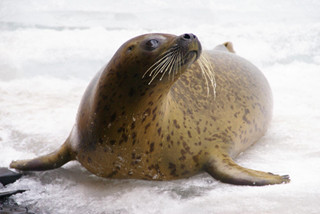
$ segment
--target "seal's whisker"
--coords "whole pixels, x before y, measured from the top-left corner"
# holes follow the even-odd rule
[[[175,54],[174,58],[174,62],[171,69],[170,70],[168,74],[169,76],[168,78],[170,81],[171,73],[178,69],[178,59],[177,61],[179,53],[178,53],[176,54]]]
[[[201,73],[205,80],[207,91],[207,95],[209,95],[210,91],[207,77],[204,71],[205,69],[203,63],[202,56],[199,60],[199,64],[198,62],[201,72]]]
[[[174,74],[179,71],[180,67],[179,69],[180,63],[180,59],[181,53],[180,51],[177,55],[176,61],[177,69],[174,69],[172,73],[172,81],[174,81]]]
[[[159,80],[161,81],[167,73],[168,75],[169,73],[169,78],[170,80],[170,75],[173,74],[173,81],[174,79],[174,75],[180,72],[182,63],[182,57],[180,48],[177,44],[161,55],[157,61],[151,65],[143,75],[142,78],[146,78],[145,77],[147,74],[152,79],[148,82],[149,86],[156,78],[159,74],[162,74]]]
[[[151,65],[147,71],[146,71],[142,77],[143,78],[144,78],[146,74],[150,71],[154,70],[155,66],[156,67],[164,60],[169,56],[171,55],[174,50],[175,49],[170,49],[164,53],[155,63]],[[149,75],[150,76],[153,74]]]
[[[175,56],[178,52],[178,49],[176,48],[171,50],[170,54],[165,54],[166,58],[163,59],[163,57],[162,58],[163,60],[152,70],[149,76],[153,76],[148,84],[150,85],[153,81],[159,74],[159,73],[163,73],[162,77],[159,79],[161,80],[170,68],[174,60],[173,60]]]
[[[167,59],[168,55],[169,57],[171,53],[172,55],[172,51],[168,51],[164,53],[162,57],[149,67],[149,69],[143,74],[142,78],[144,78],[146,74],[150,71],[151,71],[150,75],[148,76],[152,76],[152,72],[155,68],[159,66],[163,60]]]
[[[183,57],[181,52],[180,51],[178,62],[178,68],[177,73],[180,73],[181,71],[181,70],[183,63]]]
[[[214,97],[215,100],[216,96],[216,83],[214,71],[213,67],[210,61],[208,61],[206,54],[202,54],[198,61],[199,63],[198,62],[202,75],[203,75],[206,82],[207,90],[207,95],[209,96],[210,92],[209,81],[212,88],[213,93]]]
[[[160,69],[160,72],[163,67],[164,66],[165,66],[168,61],[168,58],[166,58],[164,59],[153,69],[151,71],[149,75],[149,77],[153,76],[155,72],[156,74]]]
[[[149,86],[153,80],[158,76],[158,74],[163,72],[163,70],[167,67],[170,62],[170,60],[171,56],[170,58],[166,58],[162,64],[162,66],[158,69],[156,71],[153,75],[149,83],[148,82]]]
[[[160,82],[162,80],[164,76],[167,72],[169,69],[169,73],[171,69],[172,71],[172,65],[174,64],[175,60],[175,55],[173,55],[172,57],[171,55],[170,61],[168,65],[165,69],[161,77],[160,78]]]
[[[163,54],[160,57],[155,63],[151,65],[147,71],[143,74],[142,79],[146,76],[146,74],[150,72],[149,76],[152,76],[154,72],[156,72],[161,66],[162,68],[162,66],[164,62],[165,61],[174,54],[175,54],[176,51],[180,49],[179,48],[177,45],[175,45]]]
[[[180,62],[181,64],[180,60],[181,62],[181,52],[177,52],[179,53],[176,55],[178,55],[177,59],[178,69],[173,71],[172,73],[173,73],[172,77],[172,81],[174,81],[174,77],[177,72],[178,74],[181,68],[180,66],[181,66]]]
[[[216,82],[214,70],[212,64],[209,62],[207,57],[204,57],[205,61],[206,61],[205,65],[207,65],[207,69],[206,71],[207,75],[209,78],[211,82],[212,87],[214,95],[214,98],[216,98]]]
[[[170,74],[173,73],[173,76],[172,81],[174,81],[174,74],[179,68],[179,58],[180,52],[178,52],[175,56],[174,61],[175,61],[173,66],[170,72]]]

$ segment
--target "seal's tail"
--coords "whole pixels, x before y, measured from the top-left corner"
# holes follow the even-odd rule
[[[67,140],[58,150],[54,152],[47,155],[36,158],[35,159],[25,160],[12,161],[10,165],[11,168],[13,168],[24,171],[41,171],[54,169],[60,167],[66,163],[70,161],[75,159],[75,155],[71,151],[69,144]]]

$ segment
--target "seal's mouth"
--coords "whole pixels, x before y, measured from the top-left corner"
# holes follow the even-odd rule
[[[187,56],[184,57],[184,59],[181,64],[182,66],[190,62],[192,62],[196,61],[199,57],[199,52],[194,50],[195,51],[191,51],[185,55]]]

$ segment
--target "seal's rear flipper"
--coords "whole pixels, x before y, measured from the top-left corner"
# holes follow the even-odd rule
[[[226,42],[222,44],[215,47],[214,50],[224,51],[226,52],[235,53],[233,46],[234,45],[230,42]]]
[[[245,168],[238,165],[226,154],[221,154],[221,157],[216,156],[211,159],[207,165],[205,169],[210,175],[219,180],[223,182],[238,185],[242,185],[261,186],[266,185],[286,183],[291,182],[288,175],[283,176],[275,175],[271,173],[268,173]]]
[[[68,141],[68,139],[57,151],[50,154],[33,159],[29,160],[26,160],[12,161],[9,167],[24,171],[41,171],[53,169],[57,168],[61,166],[70,161],[75,159],[74,156],[69,148]]]

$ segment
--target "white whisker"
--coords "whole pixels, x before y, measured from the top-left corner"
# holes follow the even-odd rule
[[[172,67],[168,73],[169,77],[168,76],[169,81],[171,76],[172,71],[175,72],[173,71],[177,70],[178,66],[178,59],[177,61],[178,57],[179,54],[177,54],[179,53],[175,54],[174,58],[174,62]]]
[[[172,55],[172,53],[177,49],[173,47],[174,48],[172,48],[167,51],[151,66],[149,68],[143,75],[142,78],[144,78],[146,74],[150,71],[152,71],[158,67],[161,62],[171,55]],[[151,74],[148,76],[152,76],[152,72]]]
[[[209,82],[210,80],[210,85],[212,89],[214,97],[215,100],[216,96],[216,84],[215,75],[213,67],[211,63],[207,58],[206,54],[201,54],[203,55],[199,58],[198,62],[202,75],[203,75],[206,82],[207,90],[207,96],[209,96],[210,92]]]
[[[174,57],[176,55],[173,55],[172,57],[171,55],[170,61],[168,65],[164,71],[161,77],[160,76],[160,81],[161,81],[166,73],[167,73],[168,69],[171,70],[172,68],[172,66],[175,60],[174,61]]]
[[[158,76],[158,74],[163,72],[166,68],[170,62],[170,59],[172,58],[166,58],[163,64],[160,69],[157,69],[157,70],[153,75],[149,83],[148,84],[150,85],[154,79]]]

